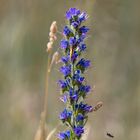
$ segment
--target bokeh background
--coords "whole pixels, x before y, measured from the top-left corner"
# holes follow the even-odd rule
[[[64,16],[66,10],[71,7],[76,7],[87,12],[90,17],[86,23],[91,29],[87,42],[88,46],[86,57],[92,60],[93,67],[87,72],[87,78],[90,84],[96,87],[88,99],[89,103],[94,105],[98,101],[103,101],[104,103],[103,107],[98,112],[90,114],[89,123],[91,128],[88,140],[105,140],[110,138],[106,137],[106,132],[110,132],[115,136],[114,140],[140,140],[140,56],[140,27],[139,8],[140,2],[135,0],[81,0],[0,0],[0,140],[33,140],[34,136],[39,124],[40,116],[43,107],[45,87],[45,79],[47,58],[47,54],[45,50],[48,39],[49,28],[52,21],[57,20],[59,30],[61,31],[65,21]],[[49,131],[59,123],[58,114],[63,107],[62,103],[58,100],[59,96],[59,89],[56,81],[61,77],[58,70],[59,65],[57,65],[52,68],[51,77],[49,84],[48,107],[48,112],[46,121],[48,130]],[[55,44],[54,51],[59,47],[59,42],[60,36],[58,33],[58,40]]]

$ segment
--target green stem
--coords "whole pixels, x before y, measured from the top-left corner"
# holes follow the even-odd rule
[[[72,70],[72,76],[71,74],[72,82],[73,93],[74,95],[75,89],[73,78],[75,70],[75,62],[72,62],[71,60]],[[74,102],[72,106],[73,111],[72,109],[73,113],[73,118],[72,116],[73,121],[72,119],[73,125],[73,129],[76,124],[76,115],[75,102]],[[73,140],[78,140],[78,139],[75,134],[74,135]],[[74,133],[74,131],[72,132]]]

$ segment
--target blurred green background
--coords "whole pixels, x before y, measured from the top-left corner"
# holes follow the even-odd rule
[[[139,9],[140,2],[135,0],[95,0],[97,1],[89,0],[0,0],[0,140],[33,140],[36,131],[38,127],[41,112],[43,107],[45,87],[45,75],[47,59],[47,54],[45,51],[48,38],[49,29],[51,22],[55,20],[57,21],[59,30],[61,31],[65,21],[64,16],[66,10],[71,7],[76,7],[87,12],[90,17],[86,23],[91,29],[88,41],[87,40],[88,48],[86,55],[87,57],[92,60],[93,67],[88,72],[87,77],[90,84],[96,86],[93,92],[88,99],[89,103],[94,105],[98,101],[102,100],[104,102],[104,106],[98,112],[90,114],[89,121],[91,129],[90,128],[89,140],[107,140],[106,132],[110,132],[115,136],[114,140],[140,140],[140,56],[140,26]],[[48,105],[47,126],[48,130],[50,130],[58,124],[58,115],[63,106],[59,99],[59,89],[56,83],[61,76],[59,75],[58,66],[53,66],[49,83]],[[55,44],[54,52],[59,46],[59,39]]]

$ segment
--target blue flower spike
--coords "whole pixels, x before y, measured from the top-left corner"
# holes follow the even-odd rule
[[[81,140],[82,136],[85,131],[84,132],[84,127],[87,121],[88,117],[88,113],[92,112],[94,108],[86,103],[85,104],[85,99],[88,94],[89,93],[91,88],[90,86],[86,84],[84,74],[85,70],[90,67],[90,60],[81,57],[82,53],[86,50],[87,47],[84,41],[87,36],[89,29],[87,26],[82,25],[83,22],[87,20],[88,16],[85,12],[82,12],[78,9],[74,8],[70,8],[66,13],[65,17],[68,21],[68,25],[64,26],[63,33],[64,37],[61,41],[60,43],[60,47],[62,50],[64,55],[61,58],[61,62],[64,64],[60,67],[60,71],[63,75],[64,79],[58,82],[62,91],[62,95],[61,95],[60,99],[65,105],[65,106],[64,110],[60,113],[59,117],[62,122],[67,126],[67,130],[59,133],[58,135],[58,139],[61,140]]]

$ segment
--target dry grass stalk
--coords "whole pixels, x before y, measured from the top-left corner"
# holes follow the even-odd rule
[[[60,59],[59,60],[60,56],[59,58],[59,53],[57,51],[53,54],[51,62],[49,66],[48,71],[50,72],[53,64],[55,63],[56,65],[58,63]]]
[[[45,140],[46,138],[46,125],[45,121],[47,113],[47,102],[48,90],[48,86],[50,71],[49,67],[50,69],[51,59],[51,52],[53,45],[54,41],[57,39],[55,33],[56,35],[57,29],[56,21],[54,21],[51,25],[50,29],[49,38],[49,42],[47,43],[47,47],[46,51],[48,52],[47,67],[46,74],[46,82],[45,91],[45,95],[44,108],[42,114],[41,112],[41,117],[38,129],[35,135],[35,136],[34,140]]]
[[[46,127],[44,115],[46,114],[42,113],[41,116],[41,118],[37,132],[36,132],[34,140],[45,140],[46,136],[46,131],[47,133],[46,128]]]
[[[47,140],[51,140],[51,139],[54,135],[58,128],[59,128],[60,124],[52,130],[48,135],[46,139]]]
[[[56,38],[56,35],[55,35],[57,31],[57,28],[56,21],[53,21],[50,27],[50,33],[49,34],[51,42],[50,40],[47,45],[48,58],[47,61],[48,59],[47,63],[46,78],[45,94],[44,111],[45,117],[46,119],[47,107],[47,101],[48,91],[48,87],[49,77],[51,69],[50,70],[51,60],[51,51],[53,46],[54,40],[52,40],[52,38]]]

